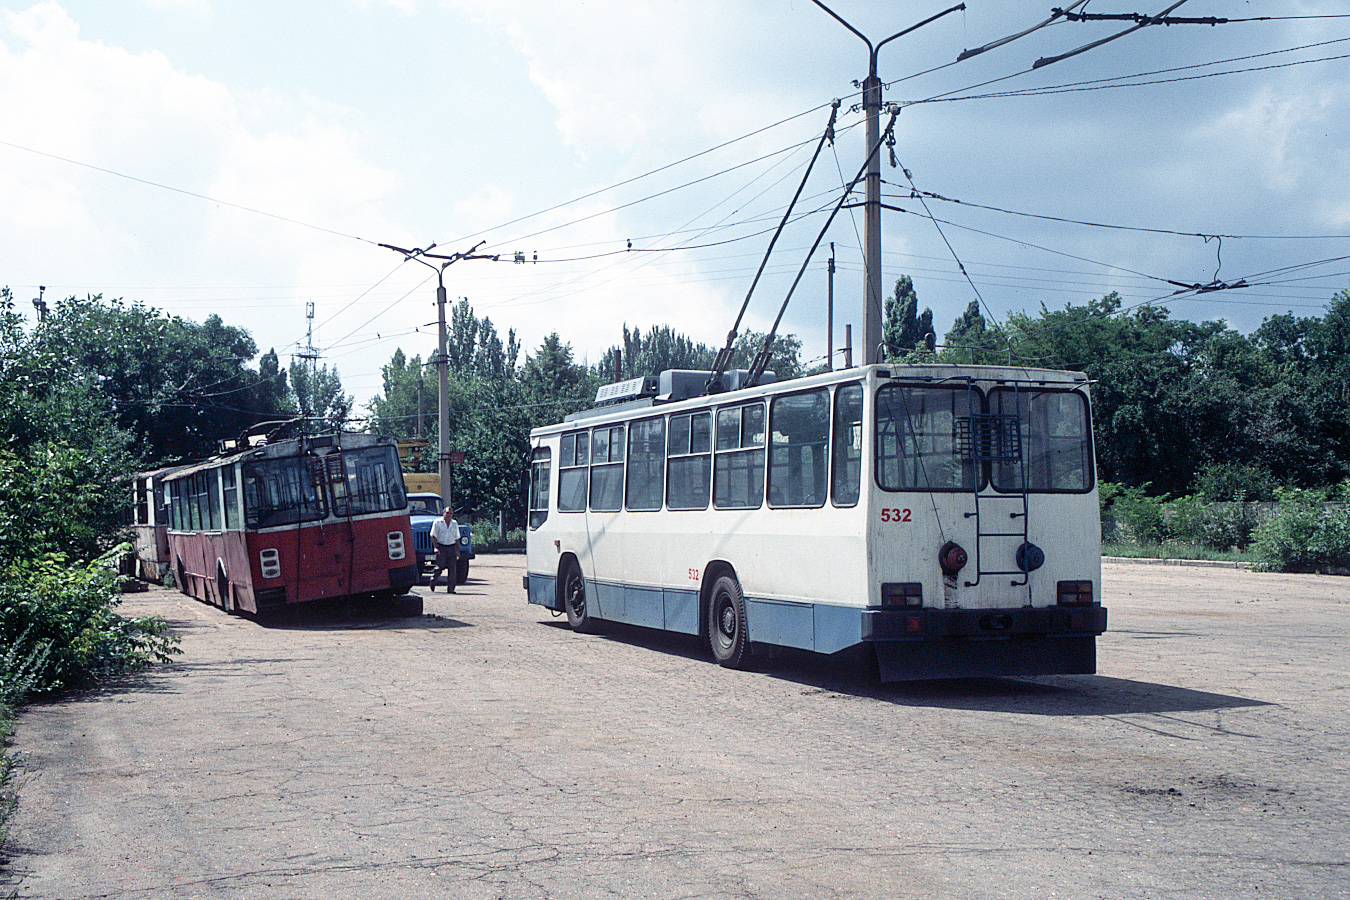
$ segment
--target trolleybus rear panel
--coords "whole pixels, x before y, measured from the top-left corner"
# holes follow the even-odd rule
[[[529,602],[566,612],[560,578],[573,560],[580,571],[591,618],[697,635],[709,633],[708,599],[715,579],[731,574],[743,593],[748,641],[828,654],[870,643],[884,679],[1096,672],[1095,637],[1105,629],[1106,612],[1100,603],[1100,526],[1085,378],[1080,373],[974,366],[870,366],[763,387],[606,412],[603,408],[533,432],[534,462],[526,583]],[[597,477],[608,485],[620,468],[610,447],[624,435],[623,472],[651,462],[646,450],[637,464],[628,458],[634,422],[645,436],[663,426],[667,442],[660,463],[667,476],[676,457],[689,458],[683,427],[671,425],[679,416],[762,404],[765,423],[752,425],[750,452],[714,435],[708,456],[747,454],[749,469],[779,470],[759,475],[759,496],[722,498],[737,508],[672,509],[667,478],[665,503],[625,482],[623,504],[594,486]],[[828,449],[813,436],[794,445],[792,435],[775,430],[776,410],[820,409],[828,400]],[[862,396],[862,416],[840,416]],[[583,460],[575,449],[584,434],[590,445]],[[585,503],[575,492],[588,476]]]

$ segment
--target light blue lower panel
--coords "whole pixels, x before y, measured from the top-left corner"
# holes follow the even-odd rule
[[[624,585],[600,582],[593,582],[588,580],[586,584],[588,597],[594,596],[599,618],[611,621],[620,622],[626,622],[626,605],[625,601],[627,589]]]
[[[747,598],[748,633],[751,641],[810,650],[815,649],[813,605],[809,604]]]
[[[833,653],[861,642],[861,609],[758,598],[746,598],[750,640],[755,642],[796,648],[823,653]],[[675,590],[586,581],[587,597],[593,598],[597,616],[605,620],[693,635],[699,634],[699,592],[691,590]],[[530,574],[529,602],[552,607],[555,603],[556,578]]]
[[[861,639],[861,609],[855,608],[759,599],[747,599],[747,613],[750,639],[755,642],[791,647],[829,654],[859,643]]]
[[[814,605],[814,621],[815,651],[826,654],[833,653],[861,642],[862,610],[857,607],[846,607],[826,605]]]
[[[528,574],[528,603],[540,605],[553,609],[560,609],[561,607],[557,600],[556,576],[550,575]]]
[[[650,588],[628,587],[625,594],[625,616],[623,620],[629,624],[659,629],[664,627],[663,590]]]
[[[694,635],[699,634],[699,596],[698,591],[664,590],[664,630]]]

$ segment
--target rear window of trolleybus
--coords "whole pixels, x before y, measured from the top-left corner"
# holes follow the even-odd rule
[[[1036,493],[1085,493],[1094,485],[1089,419],[1086,399],[1077,391],[995,388],[987,396],[962,386],[892,385],[880,387],[876,395],[876,474],[878,486],[888,491],[971,491],[989,484],[999,492],[1021,492],[1024,478],[1026,491]],[[979,466],[969,450],[972,427],[1009,427],[1014,420],[1019,426],[1021,459],[1010,453]],[[972,417],[997,420],[1001,426],[972,426]]]

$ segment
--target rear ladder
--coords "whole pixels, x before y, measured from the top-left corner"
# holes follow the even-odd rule
[[[978,585],[982,576],[1016,576],[1010,583],[1011,587],[1029,585],[1028,571],[1021,565],[1020,556],[1028,542],[1028,491],[1019,415],[976,413],[979,398],[968,384],[970,416],[958,420],[958,443],[963,462],[970,462],[974,469],[973,487],[974,511],[965,513],[965,517],[976,519],[975,579],[964,583],[968,587]],[[986,470],[992,479],[992,465],[1016,464],[1018,492],[1001,494],[990,487],[988,493],[982,493],[980,483]],[[1018,567],[1010,570],[985,567],[1008,557],[994,553],[989,543],[1021,538],[1011,558]],[[1014,381],[1014,409],[1021,410],[1020,394]]]

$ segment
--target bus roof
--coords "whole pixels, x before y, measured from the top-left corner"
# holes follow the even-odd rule
[[[643,410],[656,409],[675,411],[712,405],[723,405],[753,398],[794,392],[832,384],[862,381],[870,378],[887,382],[942,384],[975,382],[994,385],[1001,384],[1032,386],[1078,387],[1087,385],[1089,380],[1083,372],[1030,367],[924,363],[920,364],[876,364],[834,371],[715,394],[668,400],[659,397],[647,397],[607,406],[596,407],[570,414],[561,422],[533,429],[531,435],[561,432],[603,419],[609,421],[640,417]]]

